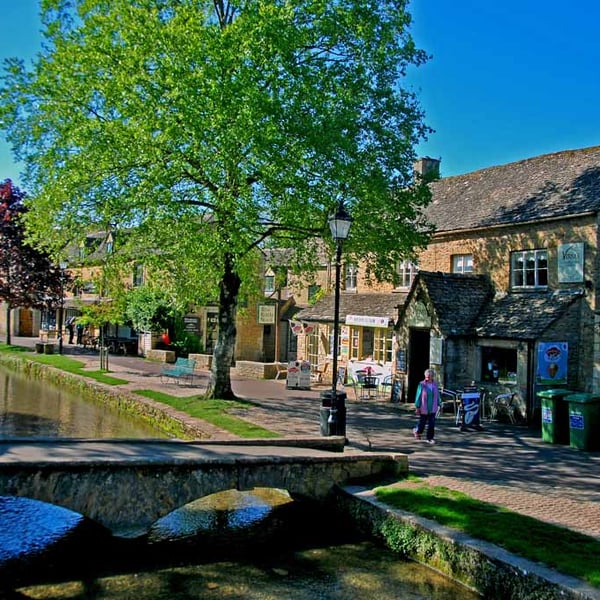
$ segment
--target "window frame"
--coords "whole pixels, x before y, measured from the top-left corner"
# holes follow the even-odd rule
[[[548,251],[544,248],[533,249],[514,251],[510,253],[510,286],[512,290],[542,290],[548,288]]]
[[[473,254],[464,253],[462,254],[458,254],[452,255],[452,273],[460,273],[458,274],[472,273],[474,269],[473,268]]]
[[[402,290],[410,289],[415,278],[418,273],[418,266],[413,262],[409,260],[404,260],[396,263],[396,273],[399,279],[396,289],[404,289]]]

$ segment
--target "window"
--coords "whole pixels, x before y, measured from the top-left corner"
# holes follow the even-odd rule
[[[307,334],[306,339],[307,360],[309,360],[312,365],[319,365],[319,329],[317,326],[311,333]]]
[[[511,255],[511,286],[515,289],[533,289],[547,287],[548,279],[547,250],[530,250],[526,251],[513,252]]]
[[[410,261],[402,261],[397,264],[396,270],[398,277],[398,288],[410,288],[415,277],[418,271],[418,269],[416,265]]]
[[[453,255],[452,260],[452,273],[471,273],[473,270],[473,256],[470,254],[459,254],[457,255]]]
[[[373,355],[373,359],[378,362],[387,363],[392,363],[392,341],[393,329],[389,328],[375,328],[374,342]]]
[[[265,275],[264,280],[264,292],[267,293],[273,293],[275,290],[275,275]]]
[[[136,287],[142,286],[144,283],[144,268],[142,264],[137,264],[134,266],[133,279],[133,286]]]
[[[355,264],[347,264],[345,272],[345,290],[357,290],[358,269]]]
[[[361,357],[361,334],[362,328],[354,327],[350,327],[350,343],[349,360],[359,360]]]
[[[517,383],[517,353],[516,349],[492,347],[483,347],[481,355],[482,360],[481,369],[481,378],[483,382],[506,383]]]

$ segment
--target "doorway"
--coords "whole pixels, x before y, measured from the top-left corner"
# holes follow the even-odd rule
[[[411,328],[409,331],[409,340],[408,385],[408,389],[407,402],[414,402],[417,389],[419,382],[423,380],[425,370],[429,368],[430,348],[430,329],[421,329]]]

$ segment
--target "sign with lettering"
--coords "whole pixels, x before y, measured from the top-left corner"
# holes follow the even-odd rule
[[[389,317],[382,317],[362,315],[352,315],[348,314],[345,321],[347,325],[352,325],[372,327],[388,327],[389,323]]]
[[[198,335],[200,334],[200,318],[197,316],[184,316],[183,321],[184,325],[184,329],[186,332]]]
[[[258,324],[275,324],[276,307],[273,303],[268,305],[258,305]]]
[[[584,281],[584,243],[578,242],[579,243],[562,244],[558,246],[558,258],[557,262],[558,268],[558,281],[561,283],[579,283]]]

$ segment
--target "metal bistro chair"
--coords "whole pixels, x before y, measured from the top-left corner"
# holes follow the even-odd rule
[[[460,393],[443,387],[440,390],[440,397],[441,401],[439,406],[436,417],[440,416],[444,411],[447,406],[451,406],[453,414],[458,423],[458,417],[460,409]]]
[[[499,415],[503,415],[507,417],[511,424],[516,424],[516,418],[515,414],[516,410],[516,406],[515,404],[516,394],[515,393],[505,393],[495,396],[490,406],[491,411],[490,416],[490,420],[498,420]]]

